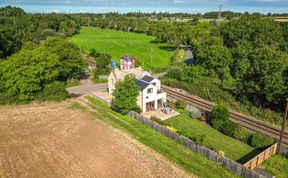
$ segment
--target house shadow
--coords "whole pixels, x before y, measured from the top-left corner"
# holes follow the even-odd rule
[[[259,148],[261,149],[256,149],[248,153],[248,154],[237,160],[235,161],[238,163],[243,164],[247,162],[256,156],[264,150],[266,149],[264,148]]]

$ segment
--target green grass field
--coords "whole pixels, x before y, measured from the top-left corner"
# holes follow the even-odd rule
[[[273,156],[263,163],[260,167],[264,168],[266,171],[277,177],[281,178],[288,177],[288,158],[285,158],[279,155],[275,155]]]
[[[240,141],[225,135],[206,124],[195,119],[190,118],[188,112],[185,112],[180,115],[174,118],[172,118],[166,121],[170,125],[179,130],[181,130],[181,135],[183,132],[183,135],[192,137],[194,137],[192,136],[200,138],[203,134],[205,138],[203,144],[204,146],[209,147],[211,146],[217,150],[221,150],[224,151],[226,157],[236,161],[243,157],[249,153],[251,153],[255,149]]]
[[[97,100],[91,97],[87,98],[94,104],[93,108],[98,112],[93,113],[96,119],[100,119],[128,133],[133,137],[138,140],[142,143],[153,149],[166,157],[170,160],[178,164],[188,171],[200,177],[209,177],[214,178],[219,177],[238,177],[238,176],[222,167],[203,157],[198,154],[191,151],[187,148],[180,144],[166,137],[160,133],[133,119],[127,116],[124,116],[114,111],[113,111],[104,104]],[[80,106],[78,106],[72,106],[76,108]]]
[[[142,34],[135,33],[129,32],[125,32],[107,29],[103,29],[92,27],[82,27],[79,34],[74,36],[69,39],[79,45],[85,52],[89,52],[90,49],[94,48],[98,51],[102,53],[106,53],[112,55],[114,60],[119,61],[119,57],[124,54],[129,54],[137,58],[139,63],[142,64],[142,61],[144,61],[144,65],[147,70],[150,66],[155,67],[166,67],[169,65],[170,57],[173,55],[174,49],[173,47],[166,44],[161,43],[153,37]],[[151,47],[152,49],[152,64],[151,61]]]

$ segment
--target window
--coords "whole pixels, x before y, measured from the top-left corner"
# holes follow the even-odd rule
[[[149,88],[147,91],[148,94],[153,93],[153,88]]]

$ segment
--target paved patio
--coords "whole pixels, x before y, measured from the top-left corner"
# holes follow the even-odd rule
[[[174,110],[172,110],[172,112],[168,114],[167,114],[163,112],[162,113],[162,108],[160,108],[154,111],[150,111],[142,114],[142,116],[146,117],[147,118],[151,118],[153,116],[158,118],[162,120],[165,120],[170,118],[175,117],[181,114],[179,113]]]

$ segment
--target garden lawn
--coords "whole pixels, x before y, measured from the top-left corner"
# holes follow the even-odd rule
[[[278,178],[278,177],[281,178],[288,177],[288,158],[285,158],[279,155],[274,155],[262,164],[261,167],[265,169],[265,170]]]
[[[156,131],[152,129],[130,117],[122,115],[114,111],[113,111],[104,104],[94,98],[88,97],[89,100],[94,104],[93,108],[97,111],[93,113],[96,117],[101,119],[106,122],[128,133],[133,137],[154,150],[165,156],[170,160],[176,163],[188,171],[200,177],[209,177],[213,178],[220,177],[218,178],[227,177],[238,177],[238,176],[219,165],[203,157],[198,154],[191,151],[189,149]]]
[[[133,56],[137,58],[139,63],[142,65],[142,61],[144,61],[144,65],[146,69],[151,67],[165,67],[169,66],[170,59],[174,52],[174,48],[166,44],[161,43],[153,37],[142,34],[135,33],[131,32],[126,32],[107,29],[102,29],[94,27],[81,27],[80,34],[74,36],[69,39],[79,45],[85,52],[89,52],[90,49],[94,48],[98,51],[102,53],[110,54],[114,60],[119,61],[119,57],[124,54],[128,54]],[[152,63],[150,62],[151,56],[151,46],[152,48]]]
[[[181,133],[181,134],[187,137],[195,137],[199,138],[203,135],[204,135],[204,139],[203,146],[210,147],[212,147],[218,151],[222,150],[223,151],[224,151],[225,156],[231,159],[236,161],[243,157],[254,150],[255,149],[246,144],[240,141],[225,135],[205,123],[189,117],[189,112],[185,111],[178,116],[165,121],[166,122],[173,127],[182,132]]]

